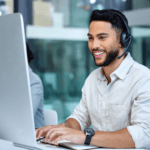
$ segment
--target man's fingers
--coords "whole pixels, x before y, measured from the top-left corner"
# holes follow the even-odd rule
[[[47,138],[48,140],[51,133],[52,133],[54,129],[51,129],[46,133],[45,138],[45,142],[47,142]]]
[[[38,141],[39,138],[39,133],[41,129],[41,128],[37,129],[36,130],[36,137]]]
[[[36,130],[36,136],[38,141],[41,137],[45,137],[45,142],[49,142],[55,139],[59,136],[65,134],[67,134],[67,130],[65,130],[69,128],[64,127],[59,126],[61,125],[57,126],[59,125],[55,125],[51,126],[47,126],[37,129]]]
[[[38,131],[37,135],[37,139],[40,139],[40,137],[44,136],[44,129],[42,128],[41,127]]]
[[[62,129],[60,128],[53,128],[49,130],[45,136],[46,139],[47,137],[47,140],[50,136],[52,132],[57,131],[62,131]]]
[[[64,135],[66,132],[63,130],[59,128],[56,128],[51,130],[46,134],[45,139],[46,137],[45,142],[50,142],[56,138],[61,135]]]
[[[36,133],[36,138],[38,134],[38,130],[40,129],[36,129],[35,131]]]
[[[67,135],[62,135],[60,136],[51,142],[55,144],[56,143],[62,140],[68,140],[67,136],[68,137]]]
[[[54,131],[49,135],[48,140],[50,142],[54,140],[58,137],[64,134],[62,133],[61,133],[58,131]]]
[[[48,129],[46,128],[40,128],[38,131],[37,135],[37,139],[40,139],[40,137],[44,137]]]
[[[45,142],[51,142],[51,139],[57,135],[57,130],[59,129],[56,128],[54,129],[49,130],[45,136],[46,140],[45,138]]]
[[[41,136],[45,136],[46,132],[53,127],[49,125],[50,126],[41,127],[43,128],[36,129],[36,136],[38,140]]]

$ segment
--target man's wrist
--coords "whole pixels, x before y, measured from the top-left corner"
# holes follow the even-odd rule
[[[64,127],[69,127],[68,123],[64,122],[64,123],[59,124]]]
[[[86,138],[84,144],[89,145],[90,145],[91,140],[95,133],[95,131],[91,128],[86,128],[84,131],[84,132],[86,136]]]
[[[86,140],[86,136],[83,130],[83,142],[84,144]]]

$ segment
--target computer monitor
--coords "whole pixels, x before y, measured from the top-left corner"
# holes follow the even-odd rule
[[[36,146],[36,138],[34,126],[34,119],[33,114],[31,97],[29,79],[28,66],[26,48],[25,35],[24,31],[23,18],[20,13],[14,13],[16,14],[11,14],[0,16],[0,138],[24,145],[32,146],[32,147]]]

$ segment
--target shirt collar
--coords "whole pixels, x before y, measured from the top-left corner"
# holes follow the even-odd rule
[[[129,70],[132,66],[134,62],[133,58],[131,57],[130,53],[127,53],[127,55],[118,68],[112,73],[110,74],[113,75],[114,74],[119,78],[123,80],[129,71]]]
[[[127,55],[118,68],[112,73],[111,74],[111,75],[115,75],[119,78],[123,80],[127,74],[132,65],[133,65],[134,61],[130,54],[131,53],[127,53]],[[102,67],[100,67],[100,72],[99,70],[100,73],[98,75],[98,79],[103,80],[107,80],[104,74],[103,73]]]
[[[102,66],[101,68],[100,66],[100,71],[99,72],[101,73],[98,73],[98,79],[103,80],[107,80],[103,72]]]

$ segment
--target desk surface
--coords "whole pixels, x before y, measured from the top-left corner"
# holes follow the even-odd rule
[[[0,139],[0,150],[27,150],[22,148],[16,147],[14,146],[12,142]],[[38,146],[40,146],[38,147],[44,150],[66,150],[68,149],[59,147],[48,145],[39,144]],[[104,148],[100,148],[96,149],[93,150],[104,149],[106,148]],[[140,150],[145,150],[143,149],[137,149]],[[111,150],[115,150],[113,149],[108,149]],[[128,150],[132,150],[130,149],[125,149]],[[117,150],[119,150],[118,148]]]
[[[27,149],[17,147],[13,145],[13,142],[8,141],[0,139],[0,150],[25,150]],[[59,147],[48,145],[46,145],[38,143],[38,148],[40,148],[44,150],[65,150],[67,149]]]

